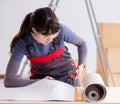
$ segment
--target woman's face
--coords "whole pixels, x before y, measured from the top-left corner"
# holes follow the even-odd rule
[[[38,31],[33,30],[34,32],[32,35],[34,39],[38,42],[43,44],[46,45],[52,42],[55,37],[56,39],[57,35],[58,37],[59,31],[57,33],[48,35],[47,36],[43,35],[42,34],[37,32]]]

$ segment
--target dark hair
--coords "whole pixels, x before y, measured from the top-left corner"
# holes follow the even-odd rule
[[[36,31],[42,33],[44,35],[53,34],[57,32],[58,32],[59,28],[60,30],[60,25],[58,21],[58,19],[55,14],[53,10],[52,12],[52,9],[48,7],[43,7],[45,8],[40,8],[36,10],[32,13],[27,14],[24,19],[22,23],[19,31],[14,37],[10,45],[10,53],[11,53],[14,46],[17,40],[21,39],[19,38],[26,36],[24,35],[31,33],[32,31],[33,33],[32,28],[36,29]]]

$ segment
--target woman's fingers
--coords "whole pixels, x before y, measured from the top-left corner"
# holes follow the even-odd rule
[[[77,67],[76,72],[76,78],[74,79],[79,79],[81,75],[84,68],[84,65],[82,63],[81,65]]]
[[[54,80],[54,78],[50,76],[46,76],[45,78],[50,80]]]

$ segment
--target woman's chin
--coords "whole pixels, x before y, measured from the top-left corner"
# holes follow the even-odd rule
[[[42,43],[42,44],[46,45],[50,43],[51,42],[46,42]]]

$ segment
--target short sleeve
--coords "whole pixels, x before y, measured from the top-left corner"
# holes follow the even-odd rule
[[[25,54],[25,45],[23,40],[19,40],[18,43],[17,41],[12,51],[12,53],[11,58],[18,61],[21,61],[23,57]]]
[[[61,24],[61,31],[62,39],[68,43],[72,43],[73,39],[74,41],[75,34],[70,28],[65,25]]]

